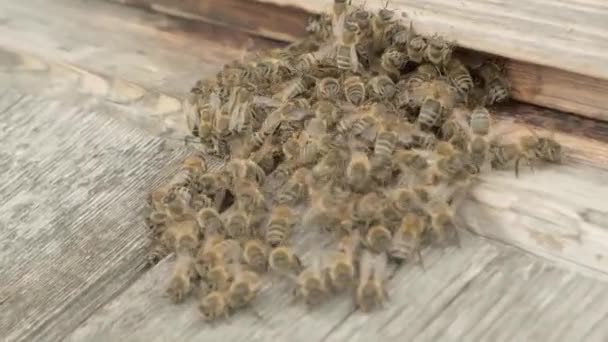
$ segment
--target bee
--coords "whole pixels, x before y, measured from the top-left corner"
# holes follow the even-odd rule
[[[299,257],[294,253],[292,249],[288,246],[282,245],[284,246],[275,247],[271,252],[269,256],[269,264],[270,268],[276,272],[283,274],[299,274],[303,268],[302,263]]]
[[[331,259],[327,268],[327,272],[330,282],[331,287],[334,292],[341,292],[349,289],[354,285],[356,273],[355,258],[359,246],[360,240],[358,233],[356,231],[351,234],[345,235],[340,241],[337,253],[333,254]]]
[[[204,194],[209,195],[215,195],[218,191],[226,189],[229,187],[229,182],[225,174],[219,173],[205,173],[198,178],[196,186],[197,191]]]
[[[415,256],[422,267],[422,259],[420,251],[423,234],[425,230],[425,221],[423,217],[413,212],[410,212],[403,217],[400,225],[394,235],[388,250],[388,254],[391,259],[399,263],[411,259]]]
[[[472,133],[483,136],[487,135],[489,132],[491,124],[491,117],[489,111],[484,107],[477,107],[470,113],[469,123]]]
[[[198,122],[197,132],[202,144],[207,146],[211,145],[213,135],[214,131],[215,119],[217,114],[220,110],[221,105],[221,101],[218,92],[213,92],[209,94],[209,95],[207,100],[199,104],[198,109],[198,115],[199,119]]]
[[[305,92],[314,85],[314,81],[312,78],[305,76],[300,76],[294,78],[290,80],[284,85],[282,90],[278,92],[273,96],[276,100],[280,101],[285,102],[296,97]]]
[[[488,105],[505,101],[510,97],[510,91],[508,83],[503,77],[501,69],[497,64],[490,61],[487,61],[476,70],[478,74],[483,81],[485,90],[487,94],[486,101]]]
[[[407,89],[414,89],[418,87],[439,77],[439,73],[436,67],[431,64],[425,63],[418,66],[416,70],[409,74],[407,78],[406,85]]]
[[[365,101],[366,97],[366,88],[364,83],[360,76],[351,76],[346,78],[343,82],[343,86],[345,98],[347,102],[355,106],[359,106]]]
[[[391,231],[381,224],[378,224],[373,226],[368,229],[365,238],[365,244],[368,248],[376,253],[381,253],[386,252],[391,243],[392,235]]]
[[[454,99],[453,95],[445,81],[435,80],[417,88],[416,91],[417,92],[416,96],[422,98],[420,112],[416,122],[421,128],[428,129],[442,124],[442,120],[446,119],[451,115],[453,108],[453,103]]]
[[[391,77],[395,78],[400,75],[400,71],[402,67],[407,61],[407,55],[396,48],[392,47],[388,47],[382,54],[380,60],[380,65]]]
[[[300,73],[306,73],[311,71],[319,62],[317,58],[315,53],[311,52],[310,53],[306,53],[298,56],[294,64],[294,68]]]
[[[217,265],[212,267],[205,273],[204,278],[210,290],[215,291],[226,291],[229,287],[234,277],[229,268],[222,260]]]
[[[228,305],[232,310],[243,308],[250,304],[257,294],[260,288],[260,280],[258,276],[255,272],[247,270],[243,270],[241,266],[237,264],[235,267],[235,276],[226,294],[226,297]]]
[[[455,115],[443,123],[440,129],[443,140],[450,142],[454,146],[463,151],[466,149],[471,137],[470,130],[467,125],[457,118],[456,119]]]
[[[411,21],[407,39],[407,52],[409,59],[417,63],[421,63],[425,57],[427,50],[427,41],[423,36],[416,34],[414,30]]]
[[[461,95],[465,96],[473,89],[474,85],[472,77],[467,68],[459,59],[453,58],[445,65],[445,72],[448,78],[458,91]]]
[[[430,62],[438,66],[447,64],[451,58],[453,48],[453,44],[449,43],[442,38],[436,34],[428,39],[426,48],[425,53],[425,58]]]
[[[389,42],[389,36],[385,35],[385,32],[391,21],[394,15],[394,11],[386,9],[389,1],[387,0],[385,7],[381,9],[375,14],[372,16],[371,25],[373,46],[372,50],[375,54],[385,49]]]
[[[266,226],[265,237],[267,242],[270,246],[275,247],[284,243],[285,243],[290,236],[293,226],[296,222],[296,219],[293,213],[289,207],[285,205],[278,205],[273,208],[271,212]]]
[[[252,93],[243,87],[237,86],[232,89],[228,100],[224,106],[224,111],[229,116],[228,131],[238,134],[244,131],[250,130],[251,126],[251,113]]]
[[[350,200],[350,209],[349,211],[353,222],[361,224],[366,227],[371,223],[377,220],[380,213],[383,209],[384,203],[384,198],[379,193],[372,191],[364,195],[358,196]]]
[[[170,254],[170,250],[166,245],[166,244],[159,241],[154,241],[156,242],[153,242],[149,252],[147,256],[148,265],[153,266],[151,265],[155,265],[168,255]]]
[[[196,256],[195,267],[196,270],[201,277],[206,277],[208,271],[214,267],[221,265],[228,264],[240,261],[241,252],[241,247],[237,240],[229,239],[225,239],[219,235],[209,235],[199,248]]]
[[[261,240],[255,239],[250,239],[245,242],[243,246],[243,259],[246,264],[252,269],[259,272],[264,272],[267,268],[268,257],[269,252],[267,247]]]
[[[194,254],[198,247],[199,243],[199,230],[197,222],[194,220],[188,220],[186,221],[181,221],[173,223],[166,231],[166,239],[170,246],[172,246],[176,252],[181,253]]]
[[[230,315],[230,310],[226,299],[225,292],[217,291],[213,291],[202,298],[199,304],[198,309],[201,314],[206,321],[213,321],[223,316],[226,320]]]
[[[393,172],[391,159],[396,148],[398,140],[398,133],[392,130],[390,125],[385,121],[381,126],[380,130],[377,134],[375,139],[374,148],[371,160],[372,174],[373,178],[382,183],[388,182],[393,177]]]
[[[322,79],[317,83],[316,94],[319,99],[330,100],[338,98],[339,94],[341,90],[340,87],[340,83],[338,79],[330,77],[326,77]]]
[[[238,239],[251,236],[250,226],[251,220],[250,215],[246,211],[242,210],[235,210],[228,215],[224,226],[228,235],[233,238]]]
[[[165,212],[155,211],[157,210],[152,210],[149,215],[145,219],[145,223],[148,228],[153,234],[153,235],[157,235],[158,232],[162,232],[166,227],[166,226],[169,221],[169,216]]]
[[[532,168],[532,162],[536,159],[547,162],[554,163],[561,163],[562,157],[562,148],[560,143],[555,140],[553,136],[548,136],[542,137],[532,130],[531,129],[532,135],[527,135],[520,138],[519,146],[520,152],[515,164],[516,177],[519,175],[519,164],[522,159],[526,159]]]
[[[240,180],[235,183],[235,191],[237,207],[242,210],[252,213],[254,213],[258,210],[264,208],[266,204],[264,195],[259,188],[256,183],[245,180]]]
[[[171,277],[167,288],[166,293],[172,302],[177,303],[182,302],[187,295],[189,295],[193,287],[193,281],[195,277],[194,270],[194,261],[192,256],[187,253],[178,253]]]
[[[451,179],[458,178],[465,169],[467,161],[465,153],[454,149],[453,145],[444,141],[438,143],[435,149],[438,158],[435,163],[435,168],[439,176]]]
[[[409,212],[414,211],[419,209],[421,204],[414,191],[408,187],[400,186],[397,188],[387,192],[387,199],[386,203],[382,209],[382,220],[386,226],[393,226],[393,224],[399,223],[402,217]]]
[[[412,136],[412,142],[413,146],[424,149],[429,150],[433,149],[437,143],[437,140],[434,134],[429,132],[426,132],[418,130]]]
[[[350,22],[337,23],[336,27],[335,27],[338,33],[338,41],[336,49],[336,64],[339,69],[344,70],[348,70],[357,73],[359,70],[360,64],[355,46],[359,43],[360,28],[357,24],[349,21]],[[343,16],[341,20],[345,20]]]
[[[382,253],[374,256],[368,251],[363,251],[360,263],[360,269],[359,280],[355,295],[355,300],[357,308],[364,312],[369,312],[378,307],[383,307],[388,298],[388,294],[385,287],[385,282],[387,275],[386,267],[387,263],[386,254]]]
[[[325,126],[329,128],[334,126],[340,120],[341,114],[337,107],[333,103],[329,101],[322,101],[324,100],[316,102],[313,106],[313,109],[316,117],[324,122]]]
[[[430,166],[427,158],[429,153],[414,149],[400,149],[395,153],[394,158],[394,164],[405,173],[420,174],[427,170]]]
[[[323,302],[329,293],[329,289],[322,267],[320,258],[316,258],[311,265],[300,272],[297,278],[297,284],[294,290],[294,298],[303,298],[307,306],[311,307],[316,306]]]
[[[460,242],[455,222],[454,221],[453,211],[447,203],[441,203],[430,210],[431,222],[431,231],[438,242],[443,245],[447,243],[452,242],[460,247]]]
[[[483,136],[479,136],[474,137],[469,146],[469,167],[470,173],[475,174],[479,173],[483,171],[488,171],[490,166],[490,145]]]
[[[204,194],[200,193],[195,193],[192,197],[190,205],[193,210],[197,212],[204,208],[210,207],[213,205],[214,201],[208,196]]]
[[[200,210],[197,215],[196,219],[198,223],[200,228],[205,230],[205,235],[209,235],[213,234],[224,233],[225,230],[222,218],[216,209],[211,207],[207,207]]]
[[[293,205],[298,203],[307,197],[308,191],[307,177],[309,176],[309,170],[306,168],[298,168],[294,173],[277,196],[277,203],[282,204]]]
[[[354,190],[360,192],[364,191],[368,187],[370,179],[371,169],[371,164],[367,155],[367,154],[361,151],[356,151],[356,150],[351,153],[351,157],[350,161],[347,166],[345,175],[346,177],[346,181],[350,186]]]
[[[373,77],[369,80],[368,85],[369,92],[370,96],[376,99],[381,100],[388,100],[392,98],[395,94],[397,90],[395,85],[391,78],[385,75],[381,75]]]
[[[243,159],[235,158],[230,161],[226,167],[227,172],[230,174],[233,181],[236,180],[242,179],[257,183],[259,185],[263,184],[266,175],[264,171],[257,163],[250,159]]]

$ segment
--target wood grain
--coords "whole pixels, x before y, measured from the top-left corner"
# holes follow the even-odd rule
[[[176,307],[163,297],[161,284],[165,283],[172,260],[166,260],[144,275],[130,288],[81,325],[67,340],[71,341],[120,339],[125,340],[213,340],[221,338],[232,341],[266,341],[272,339],[300,341],[367,341],[371,339],[428,341],[445,340],[479,340],[494,339],[502,341],[535,337],[553,341],[562,341],[560,334],[576,340],[600,341],[608,332],[605,326],[608,298],[603,290],[605,283],[570,272],[561,270],[511,248],[489,244],[483,240],[463,233],[463,248],[424,250],[425,270],[413,265],[405,266],[392,275],[387,288],[391,299],[384,310],[368,314],[355,311],[348,298],[338,297],[317,310],[308,312],[300,306],[289,304],[279,286],[264,289],[254,308],[263,316],[259,321],[246,312],[235,315],[227,322],[219,322],[213,325],[203,323],[193,301]],[[547,328],[550,324],[564,324],[557,330]],[[573,300],[561,300],[571,292]]]
[[[411,1],[391,1],[391,8],[407,13],[408,20],[414,20],[417,29],[428,34],[439,32],[453,38],[462,46],[511,58],[503,61],[516,100],[602,120],[608,121],[608,100],[604,95],[608,90],[608,79],[605,60],[600,63],[590,61],[589,54],[597,55],[608,44],[598,32],[608,32],[608,26],[604,23],[594,26],[597,22],[589,21],[582,30],[572,31],[564,30],[560,20],[563,15],[560,11],[568,12],[573,5],[561,1],[550,3],[540,0],[528,2],[523,6],[521,1],[495,3],[491,6],[482,5],[480,0],[465,1],[457,6],[474,10],[467,14],[442,0],[418,5]],[[204,0],[173,1],[163,0],[112,0],[117,2],[154,10],[175,16],[234,27],[265,37],[287,41],[292,41],[303,35],[307,14],[331,9],[331,0],[304,1],[265,0],[233,0],[211,6]],[[584,23],[590,18],[597,18],[596,14],[590,13],[594,5],[588,4],[589,8],[577,3],[575,15],[568,18],[569,22]],[[536,13],[542,6],[549,6],[551,17],[535,18],[534,13],[546,14],[545,10]],[[482,28],[469,25],[469,14],[475,23],[484,18]],[[368,2],[369,7],[374,8],[379,5]],[[498,16],[498,21],[486,20]],[[525,48],[525,52],[513,53]],[[253,23],[248,27],[242,23]],[[592,37],[597,43],[590,42]],[[563,49],[569,51],[565,55]]]
[[[142,273],[144,268],[145,230],[142,220],[143,199],[148,189],[159,184],[178,160],[184,157],[183,151],[166,151],[160,139],[151,138],[138,129],[120,124],[103,113],[90,112],[23,94],[4,88],[0,94],[0,193],[2,200],[0,211],[0,286],[3,296],[0,313],[0,339],[6,341],[39,340],[58,341],[110,298],[122,290]]]

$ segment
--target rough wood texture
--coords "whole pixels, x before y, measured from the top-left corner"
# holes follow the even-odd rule
[[[601,52],[608,44],[600,33],[608,31],[608,24],[586,21],[597,16],[588,12],[595,7],[589,3],[587,12],[582,4],[572,5],[578,9],[574,13],[564,1],[549,3],[545,1],[519,1],[495,3],[488,5],[483,0],[473,0],[447,5],[445,0],[421,4],[411,1],[390,1],[390,7],[408,14],[406,20],[413,19],[416,29],[428,34],[438,32],[455,39],[462,46],[511,58],[504,61],[508,78],[513,88],[513,97],[521,101],[602,120],[608,121],[608,100],[604,95],[608,90],[608,74],[605,56]],[[251,32],[261,36],[286,41],[292,41],[303,35],[307,14],[331,9],[332,0],[302,1],[270,0],[234,0],[211,4],[203,0],[172,1],[168,0],[111,0],[120,3],[132,5],[184,18],[217,23]],[[560,10],[569,14],[567,19],[585,25],[576,30],[563,29]],[[369,2],[365,4],[371,8],[378,7],[380,2]],[[536,13],[543,13],[543,19],[535,18]],[[548,6],[548,10],[538,10],[543,6]],[[592,57],[601,59],[600,63]],[[480,18],[484,20],[478,25]]]
[[[0,192],[3,204],[0,208],[0,286],[3,295],[0,313],[0,335],[3,341],[32,340],[59,340],[113,295],[121,291],[143,271],[144,261],[145,231],[142,218],[146,190],[160,183],[168,165],[173,166],[184,153],[164,151],[162,141],[143,134],[140,130],[119,124],[102,113],[88,112],[3,89],[0,101],[0,185]]]
[[[478,0],[463,0],[456,2],[448,0],[431,0],[422,2],[415,0],[391,0],[388,6],[398,12],[403,12],[413,21],[415,29],[423,33],[431,34],[436,32],[450,39],[456,40],[463,47],[494,54],[517,60],[554,67],[584,75],[608,79],[608,57],[605,52],[608,48],[608,42],[605,38],[608,34],[608,6],[602,0],[575,1],[563,0],[550,1],[540,0],[488,1]],[[259,2],[298,7],[311,12],[317,12],[331,8],[332,0],[253,0]],[[366,1],[368,8],[380,8],[385,5],[385,1]],[[354,0],[353,5],[363,4],[365,0],[359,1]]]
[[[247,312],[239,313],[226,322],[209,325],[201,320],[194,300],[179,306],[170,305],[160,284],[164,284],[172,261],[166,260],[144,275],[129,289],[98,312],[76,330],[67,341],[137,340],[207,340],[252,341],[284,340],[303,341],[366,341],[379,339],[427,341],[478,340],[508,341],[540,338],[544,341],[564,341],[571,340],[602,341],[608,334],[606,324],[608,296],[605,292],[605,283],[555,268],[511,248],[494,246],[482,240],[466,235],[461,249],[427,250],[424,254],[426,270],[410,265],[397,271],[388,283],[390,301],[384,310],[368,315],[355,311],[349,299],[341,296],[315,311],[309,312],[300,305],[290,305],[288,295],[278,286],[265,288],[254,306],[262,317],[258,318]]]
[[[59,98],[81,104],[83,99],[118,109],[131,114],[117,119],[140,126],[155,135],[170,136],[181,136],[187,131],[182,116],[181,101],[194,82],[205,75],[212,75],[219,70],[224,62],[239,57],[240,51],[249,38],[243,34],[201,23],[183,21],[119,6],[101,1],[86,2],[73,0],[15,2],[10,0],[0,0],[0,73],[7,77],[9,83]],[[270,47],[268,42],[256,39],[256,48]],[[70,96],[71,90],[84,95],[77,101]],[[48,20],[48,18],[61,18],[61,20]]]

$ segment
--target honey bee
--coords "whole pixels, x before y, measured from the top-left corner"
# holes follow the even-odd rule
[[[256,183],[244,180],[240,180],[235,183],[235,192],[238,209],[244,210],[248,212],[253,213],[257,212],[257,210],[264,208],[266,203],[264,195],[256,184]]]
[[[400,186],[395,189],[386,192],[387,199],[386,203],[382,209],[382,220],[386,226],[392,226],[399,223],[404,215],[408,213],[419,209],[421,204],[414,191],[410,187]]]
[[[436,34],[428,39],[426,48],[425,53],[425,58],[430,62],[436,65],[444,65],[448,63],[451,58],[453,48],[453,44],[449,43],[442,38]]]
[[[214,201],[208,196],[204,194],[200,193],[195,193],[192,197],[190,205],[193,210],[197,212],[204,208],[210,207],[213,205]]]
[[[166,238],[170,246],[172,246],[176,252],[189,254],[193,255],[196,250],[197,250],[199,242],[199,230],[197,222],[194,220],[183,221],[175,222],[167,229],[166,234],[167,234]]]
[[[416,34],[414,30],[411,21],[410,26],[408,33],[407,44],[407,51],[409,59],[417,63],[421,63],[425,57],[427,50],[427,41],[423,36]]]
[[[346,78],[343,82],[343,86],[345,98],[347,102],[355,106],[359,106],[365,101],[366,97],[366,89],[365,84],[362,79],[358,76],[351,76]]]
[[[313,109],[316,117],[324,122],[326,127],[333,127],[339,120],[341,116],[339,111],[337,107],[333,103],[329,101],[319,101],[314,104]]]
[[[335,99],[338,97],[341,90],[340,87],[340,83],[338,79],[330,77],[326,77],[322,79],[317,83],[316,94],[319,99],[330,100]]]
[[[225,230],[222,218],[215,208],[207,207],[200,210],[197,214],[196,218],[200,228],[205,229],[205,235],[209,235],[221,233],[224,233]]]
[[[213,291],[202,298],[199,304],[198,309],[201,314],[206,321],[213,321],[223,316],[226,320],[230,315],[230,310],[226,298],[225,293],[220,291]]]
[[[395,85],[391,78],[385,75],[380,75],[374,77],[369,80],[368,85],[369,93],[372,98],[379,100],[388,100],[392,98],[395,94],[397,90]]]
[[[406,85],[407,89],[414,89],[418,87],[439,77],[439,73],[436,67],[431,64],[425,63],[418,66],[416,70],[409,74],[407,78]]]
[[[338,22],[335,27],[338,37],[336,51],[336,64],[339,69],[344,70],[348,70],[357,73],[359,70],[360,64],[356,50],[356,46],[359,41],[360,29],[357,24],[349,21],[344,23],[344,17],[341,17],[342,22]]]
[[[214,121],[218,112],[220,111],[221,101],[217,92],[213,92],[209,94],[209,95],[207,100],[202,103],[199,103],[198,110],[198,114],[199,118],[198,123],[197,132],[203,146],[207,146],[211,145],[213,135],[214,131]]]
[[[268,256],[269,252],[267,247],[261,240],[255,239],[250,239],[245,242],[243,246],[243,259],[246,264],[252,269],[259,272],[265,272],[267,268]]]
[[[413,212],[410,212],[404,216],[399,227],[395,233],[388,249],[388,254],[391,259],[399,263],[412,259],[415,255],[420,265],[423,266],[422,259],[420,251],[423,234],[425,230],[425,221],[421,216]]]
[[[421,128],[428,129],[442,124],[442,120],[446,119],[452,114],[454,97],[446,82],[441,80],[434,80],[436,81],[429,82],[416,88],[416,97],[422,98],[420,112],[416,122]]]
[[[477,72],[482,80],[487,94],[486,101],[488,105],[505,101],[510,97],[510,91],[508,83],[504,78],[501,70],[498,65],[490,61],[487,61],[478,68]]]
[[[233,238],[238,239],[251,236],[250,225],[251,218],[249,214],[243,210],[235,210],[228,215],[224,226],[228,235]]]
[[[207,237],[206,239],[199,248],[196,256],[195,269],[201,277],[205,277],[210,269],[219,265],[228,264],[240,261],[241,252],[241,247],[237,240],[229,239],[225,239],[219,235],[215,234]]]
[[[215,195],[218,191],[229,188],[229,182],[225,174],[219,173],[205,173],[199,177],[197,181],[196,187],[197,191],[206,195]]]
[[[297,278],[297,284],[294,290],[294,298],[303,298],[308,307],[316,306],[322,303],[324,299],[326,299],[329,293],[329,289],[322,267],[320,258],[316,258],[311,265],[300,272]]]
[[[536,159],[547,162],[554,163],[561,163],[562,157],[562,148],[560,143],[556,141],[553,135],[547,136],[539,136],[535,131],[531,130],[532,135],[521,136],[519,144],[520,154],[515,163],[515,168],[516,176],[519,176],[519,164],[522,159],[526,159],[532,168],[532,162]]]
[[[166,293],[172,302],[177,303],[182,302],[187,295],[189,295],[193,287],[193,281],[195,277],[193,263],[193,257],[187,253],[178,253],[171,277],[167,288]]]
[[[156,242],[153,242],[149,252],[147,256],[148,265],[151,265],[149,266],[155,265],[168,255],[170,254],[170,251],[166,244],[159,241],[154,241]]]
[[[232,180],[238,180],[242,179],[257,183],[259,185],[263,184],[265,177],[265,173],[262,169],[257,163],[250,159],[243,159],[235,158],[230,161],[226,167],[226,169],[231,176]]]
[[[266,227],[265,236],[268,244],[273,247],[280,245],[286,242],[291,235],[291,231],[296,221],[291,209],[285,205],[278,205],[273,208],[271,212]]]
[[[347,166],[345,175],[346,177],[346,181],[350,186],[354,190],[360,192],[365,191],[369,185],[371,170],[371,164],[367,155],[367,154],[361,151],[356,151],[352,151],[350,161]]]
[[[271,252],[269,256],[269,264],[270,268],[276,272],[283,274],[299,274],[303,267],[300,259],[293,251],[289,246],[283,245],[284,246],[275,247]]]
[[[212,267],[205,273],[204,278],[210,290],[225,291],[229,288],[234,276],[229,269],[228,265],[220,261],[217,265]]]
[[[360,267],[359,282],[355,294],[355,300],[357,308],[364,312],[369,312],[376,308],[383,307],[388,298],[388,294],[385,287],[385,282],[387,275],[386,267],[387,263],[386,254],[382,253],[374,256],[368,251],[363,251],[360,263]]]
[[[381,224],[378,224],[373,226],[368,229],[365,238],[365,244],[368,248],[376,253],[382,253],[387,251],[391,243],[392,235],[391,231]]]
[[[471,142],[469,148],[469,172],[473,174],[479,173],[483,171],[489,171],[490,167],[490,145],[483,136],[475,136]]]
[[[229,116],[228,131],[238,134],[244,131],[250,130],[251,126],[251,109],[252,95],[248,90],[243,87],[238,86],[233,88],[232,89],[230,95],[223,109],[225,113]]]
[[[300,76],[294,78],[290,80],[284,85],[282,90],[278,92],[274,95],[274,98],[280,101],[285,102],[296,97],[305,92],[314,85],[314,81],[312,78],[304,76]]]
[[[472,111],[470,115],[469,122],[470,127],[473,134],[484,136],[488,134],[490,129],[491,123],[491,117],[489,111],[484,107],[477,107]]]
[[[258,276],[255,272],[247,270],[243,270],[241,266],[237,264],[235,267],[235,276],[226,294],[226,297],[228,305],[232,310],[243,308],[250,304],[257,294],[260,288],[260,281]]]
[[[412,146],[424,149],[429,150],[433,149],[437,143],[437,140],[434,134],[429,132],[419,131],[414,132],[412,136]]]
[[[447,243],[452,242],[460,247],[460,242],[455,222],[454,221],[453,211],[447,203],[441,203],[430,210],[431,222],[431,230],[435,238],[440,244],[444,245]]]
[[[309,170],[305,168],[300,168],[295,171],[279,194],[277,196],[277,203],[282,204],[293,205],[298,203],[302,200],[306,198],[308,193],[308,188],[307,179],[309,175]]]
[[[497,140],[493,139],[490,143],[491,165],[493,169],[502,169],[512,162],[519,158],[520,154],[520,149],[517,143],[501,143]]]
[[[459,149],[463,151],[466,149],[471,137],[470,131],[465,123],[460,120],[454,115],[443,123],[440,129],[441,133],[443,139]]]
[[[474,85],[472,77],[467,68],[459,59],[453,58],[445,65],[445,72],[447,77],[450,81],[455,87],[461,95],[465,96],[473,89]]]
[[[371,160],[372,172],[373,178],[382,183],[386,183],[391,179],[393,172],[391,159],[396,148],[399,137],[397,133],[392,128],[389,122],[384,121],[381,126],[380,130],[377,134],[375,139],[374,148]]]
[[[449,179],[458,179],[466,169],[467,158],[465,153],[454,149],[453,145],[447,142],[439,142],[436,147],[435,150],[438,156],[439,156],[435,163],[435,169],[438,173],[438,177],[443,177]]]
[[[350,203],[350,209],[349,211],[353,222],[361,224],[366,227],[371,223],[378,220],[379,213],[383,210],[384,200],[382,196],[378,193],[373,191],[361,196],[355,196]]]
[[[406,173],[420,174],[428,169],[430,165],[427,158],[429,154],[424,151],[413,149],[400,149],[395,153],[394,158],[394,164]]]
[[[377,13],[372,16],[371,25],[373,46],[372,50],[375,54],[379,52],[386,48],[389,43],[389,37],[385,33],[394,15],[394,11],[386,9],[389,1],[387,1],[385,7],[379,10]]]
[[[169,221],[169,216],[164,212],[160,212],[153,209],[145,219],[145,223],[149,230],[155,235],[159,232],[163,231]]]
[[[340,241],[337,253],[333,254],[330,260],[327,268],[327,272],[330,282],[331,287],[334,292],[341,292],[349,289],[354,285],[356,273],[355,258],[360,241],[358,233],[356,231],[351,234],[345,235]]]
[[[400,75],[400,71],[402,67],[407,61],[407,55],[396,48],[390,47],[385,50],[381,56],[380,61],[380,65],[388,74],[394,78],[398,77]]]

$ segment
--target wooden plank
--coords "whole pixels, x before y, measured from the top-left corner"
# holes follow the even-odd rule
[[[309,312],[301,305],[290,304],[289,288],[284,288],[280,285],[265,288],[256,301],[255,308],[263,318],[259,320],[246,313],[241,313],[226,322],[209,325],[202,321],[193,300],[185,304],[176,306],[169,303],[168,299],[163,297],[163,289],[162,285],[166,283],[172,261],[165,260],[143,276],[130,288],[80,326],[67,340],[71,341],[120,339],[131,340],[142,340],[148,338],[163,340],[213,340],[221,338],[225,340],[253,340],[286,339],[316,341],[325,340],[343,320],[364,315],[353,314],[353,306],[350,298],[339,297],[314,311]],[[412,282],[412,289],[420,290],[421,283],[416,280],[420,277],[426,277],[428,283],[423,295],[433,296],[443,291],[446,284],[453,283],[453,293],[463,284],[459,279],[473,276],[492,260],[496,253],[496,247],[487,245],[484,241],[469,238],[465,240],[465,247],[461,250],[450,249],[445,251],[437,250],[425,252],[428,270],[425,274],[417,267],[404,267],[403,274],[391,282],[391,290],[408,288]],[[431,307],[439,309],[442,301],[449,300],[449,295],[445,294],[436,299],[437,304]],[[399,306],[391,305],[389,310],[400,310]],[[318,239],[309,241],[319,243]],[[167,324],[173,328],[167,329]]]
[[[570,5],[563,1],[549,3],[541,0],[529,1],[519,1],[495,3],[489,6],[479,0],[470,0],[462,2],[462,8],[472,8],[469,12],[459,9],[461,4],[445,6],[446,0],[437,0],[421,5],[414,1],[390,1],[390,7],[408,14],[407,20],[413,20],[417,30],[428,34],[439,32],[457,40],[461,46],[512,58],[504,61],[508,79],[511,84],[514,98],[520,101],[602,120],[608,122],[608,100],[604,95],[608,90],[608,75],[601,72],[608,64],[605,60],[598,64],[589,55],[605,58],[600,52],[602,47],[608,46],[607,41],[593,31],[608,32],[607,25],[603,22],[595,27],[590,20],[584,27],[570,33],[562,29],[562,20],[555,26],[556,16],[561,16],[557,8]],[[236,27],[263,37],[291,41],[303,36],[308,14],[331,9],[332,0],[300,1],[274,0],[232,0],[211,6],[207,1],[191,0],[177,2],[168,0],[112,0],[119,2],[165,13],[179,17],[215,23]],[[585,12],[583,6],[579,4],[576,13],[581,17],[569,16],[566,21],[586,22],[588,15],[596,19],[596,14]],[[546,13],[545,11],[535,12],[540,6],[548,6],[551,17],[534,18],[533,13]],[[379,7],[380,2],[369,2],[365,4],[371,8]],[[576,61],[584,63],[586,72],[577,67]],[[477,22],[483,17],[482,26],[472,25],[468,22]],[[470,21],[467,15],[474,16],[475,20]],[[268,20],[269,12],[273,19]],[[538,24],[544,29],[537,29]],[[593,35],[593,42],[588,35]]]
[[[574,2],[566,0],[549,1],[541,0],[486,1],[478,0],[463,0],[456,3],[448,0],[430,0],[422,3],[416,0],[391,0],[389,8],[405,13],[419,32],[427,34],[438,33],[449,39],[456,40],[460,46],[513,59],[557,68],[588,76],[608,79],[608,57],[605,53],[608,48],[608,23],[605,19],[608,15],[608,6],[601,0],[578,1]],[[258,0],[263,3],[272,3],[282,6],[296,6],[311,12],[317,12],[330,8],[333,0],[294,1],[290,0]],[[380,8],[384,6],[384,2],[367,1],[366,5],[370,8]],[[353,1],[354,6],[365,1]]]
[[[0,34],[0,46],[7,50],[17,53],[29,54],[50,61],[59,61],[92,73],[120,79],[172,96],[186,93],[199,77],[215,73],[225,62],[239,57],[239,53],[249,38],[246,34],[198,22],[179,20],[102,1],[60,0],[51,2],[40,0],[17,2],[9,0],[0,0]],[[269,46],[263,40],[255,40],[258,47]],[[49,18],[61,18],[61,20],[49,20]]]
[[[64,336],[110,298],[120,292],[142,273],[145,261],[145,230],[142,219],[145,192],[161,183],[183,154],[184,150],[165,150],[162,140],[152,138],[136,128],[122,125],[102,112],[87,112],[4,88],[0,94],[0,194],[3,202],[0,208],[0,287],[2,294],[0,316],[0,339],[7,341],[40,340],[51,341],[62,340]]]

